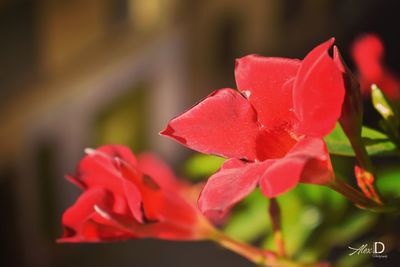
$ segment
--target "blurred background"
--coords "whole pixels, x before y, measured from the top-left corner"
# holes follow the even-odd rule
[[[134,151],[153,150],[174,165],[178,173],[196,176],[196,163],[192,160],[186,172],[181,166],[190,151],[157,134],[169,120],[215,89],[235,86],[233,72],[235,58],[252,53],[273,56],[301,58],[317,44],[333,36],[349,65],[353,66],[348,54],[351,42],[362,33],[371,32],[379,33],[386,45],[386,63],[400,76],[400,31],[398,25],[399,1],[361,0],[189,0],[0,0],[0,266],[66,266],[176,266],[220,266],[241,267],[253,265],[240,257],[206,242],[187,243],[140,240],[108,244],[56,244],[55,239],[61,235],[61,214],[74,202],[80,191],[63,179],[64,174],[73,171],[85,148],[108,143],[120,143],[130,146]],[[299,257],[336,259],[350,244],[356,245],[386,235],[395,240],[399,236],[395,226],[399,219],[378,215],[353,217],[355,210],[336,194],[316,195],[301,186],[297,191],[282,198],[282,204],[291,208],[285,212],[292,214],[288,235],[293,255],[297,255],[296,248],[311,244],[314,248],[326,246],[326,251],[318,255],[305,255]],[[241,239],[258,242],[268,223],[263,214],[267,203],[262,199],[258,201],[247,200],[253,214],[239,214],[226,230]],[[341,239],[338,230],[318,243],[312,243],[312,239],[323,235],[320,227],[326,218],[313,203],[316,197],[321,204],[327,196],[335,203],[325,210],[340,215],[329,219],[331,227],[347,218],[352,226]],[[400,266],[399,251],[395,249],[387,259],[367,259],[363,266]],[[334,160],[345,169],[352,166],[346,158]],[[313,238],[309,236],[290,238],[301,233],[314,233]],[[395,168],[399,162],[379,159]],[[312,195],[307,202],[297,196]],[[344,263],[355,267],[357,263]],[[197,166],[206,164],[200,160]],[[299,218],[304,218],[304,226]]]

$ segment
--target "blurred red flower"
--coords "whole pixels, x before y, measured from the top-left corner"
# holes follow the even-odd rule
[[[377,84],[380,89],[390,98],[395,100],[400,99],[400,79],[394,75],[384,62],[384,46],[381,39],[376,34],[367,34],[360,37],[354,41],[351,51],[352,57],[356,64],[359,74],[359,78],[362,92],[366,95],[370,94],[372,84]]]
[[[329,183],[333,178],[332,169],[327,148],[322,138],[332,130],[341,113],[345,91],[342,70],[329,55],[328,51],[334,42],[334,38],[316,47],[302,60],[251,55],[238,59],[236,63],[235,75],[239,92],[228,88],[217,90],[191,109],[170,121],[168,126],[161,134],[172,138],[188,147],[203,153],[214,154],[228,158],[218,172],[211,176],[201,194],[199,201],[200,208],[204,214],[224,214],[234,204],[246,196],[258,185],[266,197],[275,197],[295,187],[298,182],[321,184]]]
[[[195,197],[191,196],[192,187],[177,180],[169,167],[151,154],[142,154],[137,160],[127,147],[116,145],[108,145],[95,150],[87,150],[88,154],[79,163],[75,176],[66,177],[84,191],[74,205],[65,211],[62,220],[65,232],[58,242],[95,242],[148,237],[175,240],[183,240],[200,239],[206,236],[210,226],[196,207]]]

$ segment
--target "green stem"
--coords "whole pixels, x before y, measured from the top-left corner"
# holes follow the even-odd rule
[[[356,156],[356,158],[360,166],[364,169],[371,173],[374,173],[372,162],[368,154],[364,144],[360,135],[358,139],[357,137],[356,140],[352,139],[349,139],[350,141]]]
[[[366,180],[362,177],[357,177],[357,181],[360,188],[366,196],[374,200],[375,202],[382,203],[381,198],[376,187],[375,186],[374,181],[375,177],[373,165],[370,157],[367,152],[367,151],[360,134],[357,138],[349,138],[350,141],[356,156],[358,162],[362,169],[369,173],[373,180]]]
[[[270,200],[269,213],[271,220],[272,228],[274,236],[274,239],[277,251],[279,256],[281,257],[285,257],[286,255],[283,237],[282,235],[281,224],[281,213],[280,209],[279,204],[275,198],[271,198]]]

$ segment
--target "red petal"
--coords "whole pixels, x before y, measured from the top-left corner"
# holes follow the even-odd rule
[[[265,128],[260,131],[257,137],[256,145],[257,151],[257,159],[261,161],[268,159],[280,158],[286,155],[289,150],[297,143],[297,140],[295,139],[293,134],[283,127],[276,127],[276,128],[269,130]]]
[[[135,218],[140,222],[144,223],[150,221],[158,221],[160,218],[160,208],[162,201],[162,192],[158,184],[150,177],[146,175],[142,175],[138,178],[136,175],[137,170],[130,165],[122,161],[120,164],[119,169],[122,176],[128,179],[122,179],[122,183],[124,190],[124,195],[130,203],[130,207]],[[139,192],[140,199],[136,198],[135,191]],[[131,201],[128,199],[131,198]]]
[[[330,165],[329,156],[325,144],[322,139],[314,138],[305,138],[294,146],[290,152],[284,157],[278,160],[267,169],[260,181],[260,185],[263,193],[268,197],[272,198],[288,191],[296,186],[300,182],[319,184],[324,184],[330,181],[332,177],[332,173]]]
[[[145,217],[145,222],[155,222],[167,220],[167,221],[176,220],[181,222],[187,224],[191,221],[193,222],[194,218],[193,206],[186,202],[183,197],[179,195],[179,191],[169,191],[161,188],[155,180],[151,176],[144,175],[140,181],[135,184],[140,192],[142,199],[143,206],[142,206]],[[129,167],[129,165],[123,164],[121,166],[121,171],[124,176],[132,176],[132,171]],[[130,182],[126,181],[125,188],[127,197],[129,196]]]
[[[142,153],[138,159],[138,164],[140,171],[149,176],[153,178],[156,183],[163,189],[175,191],[175,190],[179,190],[180,185],[171,168],[155,155],[151,153]]]
[[[166,164],[158,157],[151,153],[143,153],[139,156],[138,161],[139,169],[145,174],[152,178],[161,188],[164,191],[168,191],[178,195],[184,199],[189,203],[197,205],[197,200],[200,192],[203,186],[196,185],[194,186],[177,178],[170,167]]]
[[[99,217],[94,208],[95,205],[112,206],[112,200],[105,190],[98,188],[94,188],[84,192],[73,206],[66,210],[62,220],[64,228],[64,236],[57,241],[60,242],[94,242],[110,240],[118,240],[130,238],[132,235],[112,226],[112,222],[109,222],[103,219],[101,223],[96,222],[96,217]]]
[[[322,137],[329,133],[334,127],[336,122],[341,114],[342,105],[345,91],[343,78],[341,72],[328,53],[328,49],[333,45],[334,40],[333,38],[328,41],[314,48],[304,59],[299,70],[294,86],[293,92],[294,110],[300,121],[297,131],[302,134],[318,137]]]
[[[155,175],[165,186],[169,186],[171,190],[160,187],[157,181],[146,174],[144,175],[137,169],[136,160],[129,150],[111,147],[95,150],[88,150],[88,155],[80,162],[78,179],[72,178],[73,182],[83,187],[84,192],[75,204],[65,212],[63,219],[65,234],[58,242],[92,242],[123,239],[137,237],[151,237],[173,239],[192,239],[203,238],[207,230],[199,226],[200,212],[192,202],[188,203],[181,195],[180,185],[174,177],[169,168],[153,156],[147,154],[142,160],[142,166],[148,174]],[[178,188],[173,188],[172,182],[177,182]]]
[[[220,170],[209,178],[199,198],[199,208],[204,214],[212,216],[218,215],[222,217],[229,209],[229,208],[249,194],[256,187],[260,177],[273,161],[267,161],[256,163],[244,163],[243,161],[236,159],[228,159],[222,166]]]
[[[322,139],[314,138],[307,138],[300,142],[296,149],[299,156],[303,155],[308,156],[308,160],[304,167],[300,182],[305,183],[324,185],[330,182],[334,179],[334,173],[332,167],[328,150],[325,143]]]
[[[128,147],[121,145],[104,145],[106,146],[102,146],[95,150],[98,152],[104,153],[111,158],[118,158],[122,159],[129,164],[133,166],[137,166],[137,160],[135,156]]]
[[[203,153],[214,154],[230,158],[245,158],[249,160],[255,160],[255,141],[258,128],[256,119],[256,115],[252,107],[244,97],[236,91],[231,89],[222,89],[214,92],[201,102],[188,111],[170,121],[168,126],[161,134],[172,138],[188,147]]]
[[[122,180],[123,185],[124,189],[124,195],[121,196],[125,198],[132,216],[139,222],[143,223],[144,221],[144,216],[142,208],[142,204],[143,198],[142,194],[139,190],[137,186],[129,181],[125,180]],[[113,211],[116,211],[115,207]]]
[[[84,190],[86,189],[86,184],[81,181],[81,179],[80,179],[68,174],[67,174],[64,176],[66,180],[67,180],[71,183],[78,187],[79,189]]]
[[[164,222],[153,225],[148,225],[148,233],[152,233],[146,237],[156,238],[160,239],[169,240],[197,240],[207,238],[200,233],[197,233],[195,226],[189,225],[178,225],[168,222]]]
[[[161,203],[161,213],[163,220],[172,224],[181,225],[186,225],[186,227],[193,228],[196,223],[198,219],[199,212],[197,206],[191,204],[187,202],[180,196],[171,192],[164,192],[163,199]]]
[[[237,85],[239,90],[249,96],[248,99],[257,112],[259,122],[268,128],[272,128],[286,121],[294,120],[292,97],[292,90],[293,82],[301,62],[300,60],[281,58],[265,57],[254,55],[251,55],[241,58],[236,61],[235,76]]]
[[[75,177],[75,183],[79,182],[87,187],[103,187],[116,194],[123,194],[123,188],[121,182],[122,177],[118,167],[118,159],[122,160],[133,167],[137,164],[135,156],[130,151],[127,147],[116,145],[107,145],[94,150],[87,150],[88,155],[85,156],[79,163],[77,169],[77,174]]]
[[[131,213],[138,221],[143,222],[143,212],[141,208],[142,197],[140,192],[137,187],[137,181],[140,181],[142,174],[136,170],[136,159],[127,147],[109,145],[111,146],[104,146],[96,150],[92,151],[79,162],[77,174],[78,180],[82,182],[87,188],[100,187],[104,188],[111,192],[116,200],[123,198],[126,201],[118,201],[119,206],[115,208],[119,211],[124,210],[124,205],[128,205]],[[130,169],[137,171],[130,171],[128,176],[121,173],[119,165],[121,161],[130,166]]]
[[[190,217],[190,221],[181,219],[183,215],[187,219],[194,212],[189,212],[185,209],[181,209],[179,205],[174,207],[174,213],[171,218],[167,218],[162,221],[156,222],[151,222],[144,224],[139,224],[131,218],[116,213],[104,206],[97,206],[96,210],[101,216],[99,221],[104,220],[113,222],[116,227],[128,233],[133,237],[148,238],[158,238],[172,240],[189,240],[203,238],[204,236],[200,235],[196,232],[198,225],[194,217]],[[170,205],[174,203],[166,199],[165,204]]]

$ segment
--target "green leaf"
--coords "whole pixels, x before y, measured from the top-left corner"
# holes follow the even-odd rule
[[[378,178],[376,182],[377,182],[377,186],[382,193],[386,195],[392,195],[393,197],[400,198],[400,166],[394,166],[396,165],[392,166],[385,166],[378,170],[377,176]]]
[[[333,216],[337,217],[342,215],[346,208],[347,203],[346,199],[336,192],[327,187],[323,186],[315,185],[303,184],[299,184],[296,189],[302,200],[304,202],[308,205],[316,205],[325,212],[328,212],[331,219]]]
[[[396,145],[390,141],[390,139],[384,134],[378,131],[368,127],[362,126],[362,137],[368,153],[370,155],[388,155],[397,154],[400,152],[396,149]],[[337,123],[335,129],[327,136],[324,139],[328,147],[329,153],[337,155],[348,156],[355,156],[354,152],[350,143],[339,123]]]
[[[396,147],[396,145],[392,142],[390,140],[388,136],[378,131],[368,127],[363,126],[362,131],[362,135],[363,141],[366,146],[367,151],[369,155],[373,155],[384,154],[386,155],[391,154],[398,154],[399,152]]]
[[[339,123],[337,123],[336,126],[332,132],[327,136],[324,139],[327,145],[329,153],[338,155],[351,156],[355,156],[355,155],[349,140],[348,139]]]
[[[196,154],[188,159],[185,164],[184,169],[185,175],[194,180],[200,180],[204,178],[209,176],[214,173],[218,170],[225,159],[220,157],[209,155],[200,154]]]
[[[246,242],[251,242],[255,240],[269,232],[271,227],[270,222],[267,211],[268,205],[268,201],[262,194],[260,190],[256,190],[243,201],[233,212],[224,228],[224,232],[230,236],[236,239]]]

